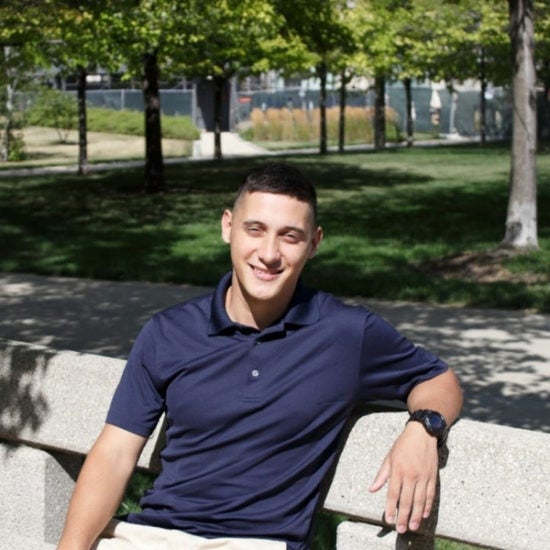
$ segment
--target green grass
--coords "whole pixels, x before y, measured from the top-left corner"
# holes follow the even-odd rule
[[[305,269],[306,282],[342,295],[486,307],[523,308],[550,312],[550,212],[547,206],[550,196],[550,153],[539,154],[539,251],[505,259],[505,267],[517,275],[538,274],[543,280],[532,283],[510,280],[479,282],[462,278],[445,278],[429,269],[432,260],[468,251],[493,250],[503,237],[508,191],[509,152],[505,145],[481,149],[476,146],[401,149],[379,153],[286,157],[287,161],[300,167],[318,184],[320,220],[326,237],[317,256]],[[142,192],[142,169],[96,173],[85,178],[69,175],[32,176],[23,178],[0,178],[0,270],[118,280],[135,280],[212,285],[229,267],[229,254],[219,235],[219,218],[224,208],[229,205],[245,171],[266,159],[187,163],[165,167],[170,188],[163,194],[147,195]]]

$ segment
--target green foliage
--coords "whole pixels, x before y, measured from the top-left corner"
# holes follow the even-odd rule
[[[316,182],[319,192],[319,217],[326,236],[315,259],[307,265],[305,276],[307,282],[340,295],[354,295],[395,300],[409,300],[458,304],[481,307],[525,308],[550,312],[550,288],[547,269],[550,264],[550,209],[539,209],[539,251],[501,259],[503,273],[513,272],[514,276],[477,280],[466,273],[441,271],[438,267],[459,254],[492,251],[499,244],[507,206],[509,163],[508,145],[484,148],[462,146],[390,150],[379,153],[347,153],[343,155],[299,155],[285,159],[299,167]],[[212,285],[229,267],[229,252],[219,236],[219,215],[231,202],[245,171],[266,159],[249,159],[244,167],[242,159],[227,160],[222,163],[197,162],[166,166],[171,192],[149,196],[141,193],[142,169],[90,174],[84,186],[81,178],[67,175],[0,179],[0,270],[123,280],[135,280]],[[550,152],[540,152],[538,158],[540,205],[550,201]]]
[[[230,0],[222,2],[199,2],[192,0],[178,2],[176,19],[171,25],[178,24],[177,30],[173,29],[162,44],[164,56],[168,55],[171,68],[190,75],[217,80],[222,82],[234,76],[241,77],[277,68],[301,66],[303,59],[303,50],[297,42],[282,36],[281,29],[283,21],[269,0]]]
[[[91,107],[87,109],[87,127],[88,131],[133,135],[144,135],[144,114],[136,111],[122,110],[116,110],[104,108]]]
[[[52,89],[42,89],[34,98],[32,102],[31,107],[26,110],[26,116],[27,122],[31,125],[51,127],[56,129],[61,143],[66,143],[70,131],[76,127],[77,121],[77,102],[74,96]]]
[[[9,144],[8,161],[13,161],[15,162],[24,160],[26,158],[25,147],[23,136],[20,132],[10,132]]]
[[[37,98],[26,112],[27,124],[39,126],[52,127],[64,132],[65,140],[69,130],[74,129],[76,122],[76,97],[54,90],[46,90],[39,94]],[[143,112],[92,107],[87,109],[87,131],[143,136],[145,120]],[[198,139],[199,131],[188,116],[162,116],[161,122],[163,137],[169,139],[192,140]]]
[[[110,109],[100,108],[93,108],[87,109],[88,115],[88,131],[106,132],[133,135],[144,135],[144,115],[142,112],[125,110],[118,111]],[[194,140],[199,138],[199,132],[188,116],[170,116],[164,115],[160,118],[163,138],[187,140]]]
[[[124,499],[117,511],[116,515],[128,514],[133,512],[137,512],[141,510],[139,502],[144,493],[151,487],[155,476],[149,473],[140,471],[135,471],[131,478],[126,490]]]

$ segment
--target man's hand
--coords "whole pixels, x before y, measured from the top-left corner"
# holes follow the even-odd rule
[[[387,496],[385,511],[385,520],[389,523],[395,523],[397,532],[404,533],[407,529],[414,530],[418,529],[422,520],[430,515],[436,493],[436,487],[438,471],[438,460],[437,439],[427,433],[422,425],[416,421],[407,424],[404,430],[391,448],[369,490],[374,493],[379,490],[388,482]]]

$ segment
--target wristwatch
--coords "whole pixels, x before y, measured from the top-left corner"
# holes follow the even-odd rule
[[[446,439],[448,431],[447,423],[444,417],[439,412],[427,409],[420,409],[411,413],[407,422],[416,421],[421,423],[429,434],[437,438],[439,446],[443,445]]]

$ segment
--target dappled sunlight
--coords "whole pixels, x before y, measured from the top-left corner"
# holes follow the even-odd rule
[[[139,330],[149,317],[159,310],[208,291],[207,287],[191,287],[187,285],[154,285],[146,283],[135,284],[124,282],[117,283],[87,279],[57,278],[47,278],[31,275],[0,274],[0,307],[4,313],[0,320],[0,337],[46,345],[52,348],[104,354],[113,357],[125,358]]]
[[[550,317],[546,315],[526,314],[516,311],[481,309],[447,308],[423,304],[395,303],[361,300],[370,305],[372,309],[394,324],[410,339],[439,354],[459,374],[464,390],[465,403],[462,417],[528,429],[550,432]]]
[[[380,301],[356,297],[347,299],[349,303],[366,305],[393,324],[409,339],[439,354],[459,374],[465,393],[464,417],[477,420],[542,431],[550,432],[550,345],[550,316],[527,314],[515,311],[434,306],[416,303]],[[30,342],[46,344],[52,348],[95,353],[122,358],[126,356],[140,328],[152,314],[164,308],[209,291],[210,287],[194,287],[182,285],[99,281],[86,279],[48,278],[31,275],[0,274],[0,306],[4,314],[0,320],[0,337]],[[25,389],[19,386],[14,399],[21,398]],[[40,402],[36,401],[35,411],[40,413]],[[30,416],[25,422],[35,422]]]
[[[22,432],[37,432],[49,413],[50,409],[46,396],[41,389],[41,384],[36,382],[44,379],[48,371],[50,361],[55,355],[55,351],[32,346],[21,347],[0,339],[0,394],[2,398],[0,402],[0,430],[5,438],[16,437]],[[0,338],[5,336],[0,330]],[[29,319],[28,314],[25,320]]]

